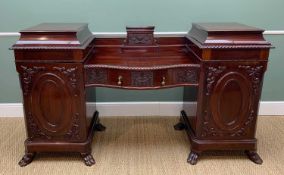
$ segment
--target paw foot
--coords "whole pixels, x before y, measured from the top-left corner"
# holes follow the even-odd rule
[[[86,166],[91,166],[95,164],[95,161],[92,155],[90,154],[86,154],[82,153],[81,155]]]
[[[177,130],[182,130],[186,128],[185,124],[184,124],[181,122],[177,123],[175,126],[174,124],[174,129]]]
[[[245,151],[245,153],[251,161],[257,164],[262,164],[263,162],[263,161],[259,155],[254,151],[247,151],[249,150]]]
[[[191,164],[192,165],[193,165],[197,164],[198,158],[198,154],[196,153],[191,151],[188,157],[187,162]]]
[[[20,167],[23,167],[29,164],[33,161],[35,154],[36,153],[26,153],[23,157],[19,162],[20,163],[18,163]]]

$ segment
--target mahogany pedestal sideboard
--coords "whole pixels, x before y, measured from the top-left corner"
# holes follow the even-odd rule
[[[53,23],[45,23],[21,31],[21,37],[12,48],[15,54],[16,67],[19,74],[23,97],[27,138],[25,142],[26,153],[18,165],[24,166],[30,163],[37,152],[80,152],[86,165],[92,166],[95,162],[91,154],[91,142],[95,131],[102,131],[106,128],[99,122],[97,110],[91,119],[86,116],[85,90],[89,87],[96,86],[129,89],[157,89],[184,86],[184,94],[189,93],[189,85],[198,88],[197,111],[195,116],[187,116],[190,107],[186,106],[188,99],[184,98],[185,105],[181,113],[180,122],[173,127],[177,130],[185,130],[191,143],[191,151],[187,161],[191,164],[196,164],[199,156],[203,152],[209,150],[243,150],[254,163],[261,164],[262,160],[256,152],[257,146],[257,141],[255,137],[258,110],[263,78],[266,68],[271,44],[262,37],[263,30],[236,23],[195,23],[187,35],[183,37],[154,37],[154,26],[137,28],[128,26],[126,38],[105,37],[97,38],[91,34],[86,24],[78,23],[71,24]]]

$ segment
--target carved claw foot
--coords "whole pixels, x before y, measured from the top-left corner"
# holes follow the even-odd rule
[[[191,151],[188,157],[187,162],[191,164],[192,165],[198,164],[197,163],[199,155],[196,153],[192,151]]]
[[[184,124],[181,122],[177,123],[175,126],[174,124],[174,129],[177,130],[182,130],[186,128],[185,124]]]
[[[263,161],[259,155],[254,151],[252,151],[246,150],[245,153],[251,161],[257,164],[262,164],[263,162]]]
[[[35,153],[26,153],[23,157],[19,162],[20,163],[18,163],[20,167],[23,167],[31,163],[33,160],[35,156]]]
[[[95,126],[95,131],[103,131],[107,128],[105,126],[100,123],[97,123]]]
[[[81,153],[81,157],[82,157],[84,162],[86,166],[91,166],[95,164],[95,161],[92,155],[91,154]]]

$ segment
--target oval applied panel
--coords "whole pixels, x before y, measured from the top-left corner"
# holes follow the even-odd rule
[[[65,133],[67,129],[71,127],[72,115],[72,96],[70,92],[63,79],[55,74],[50,73],[46,73],[41,75],[34,83],[32,99],[32,105],[33,113],[36,119],[38,124],[42,126],[39,127],[44,129],[49,132],[46,134],[53,135],[61,135]]]
[[[230,72],[221,77],[217,83],[212,94],[211,103],[212,116],[216,124],[220,129],[225,130],[232,130],[239,129],[243,124],[243,123],[247,117],[248,112],[250,107],[252,97],[250,93],[251,91],[251,86],[249,82],[246,77],[239,73],[235,72]]]

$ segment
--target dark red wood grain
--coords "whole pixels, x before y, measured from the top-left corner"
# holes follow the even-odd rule
[[[101,130],[105,129],[99,122],[97,112],[92,121],[86,116],[85,89],[91,86],[97,86],[130,89],[156,89],[180,86],[194,86],[198,87],[197,108],[196,116],[187,116],[189,108],[185,103],[181,116],[181,122],[174,127],[178,129],[186,129],[191,143],[191,152],[188,159],[189,163],[196,164],[199,154],[208,150],[244,150],[251,160],[258,164],[263,162],[256,152],[256,140],[255,136],[259,102],[261,94],[264,73],[266,69],[271,44],[264,40],[262,34],[263,30],[235,23],[200,23],[193,25],[192,29],[186,37],[154,37],[153,27],[139,28],[128,28],[127,38],[96,38],[90,34],[86,24],[44,24],[31,28],[22,31],[20,40],[14,45],[16,65],[19,75],[23,94],[27,135],[26,146],[26,153],[19,165],[24,166],[31,162],[36,152],[57,151],[69,151],[80,152],[86,165],[93,165],[94,161],[91,154],[91,145],[94,129]],[[184,94],[188,93],[188,88],[184,88]],[[70,44],[65,42],[70,40]]]

